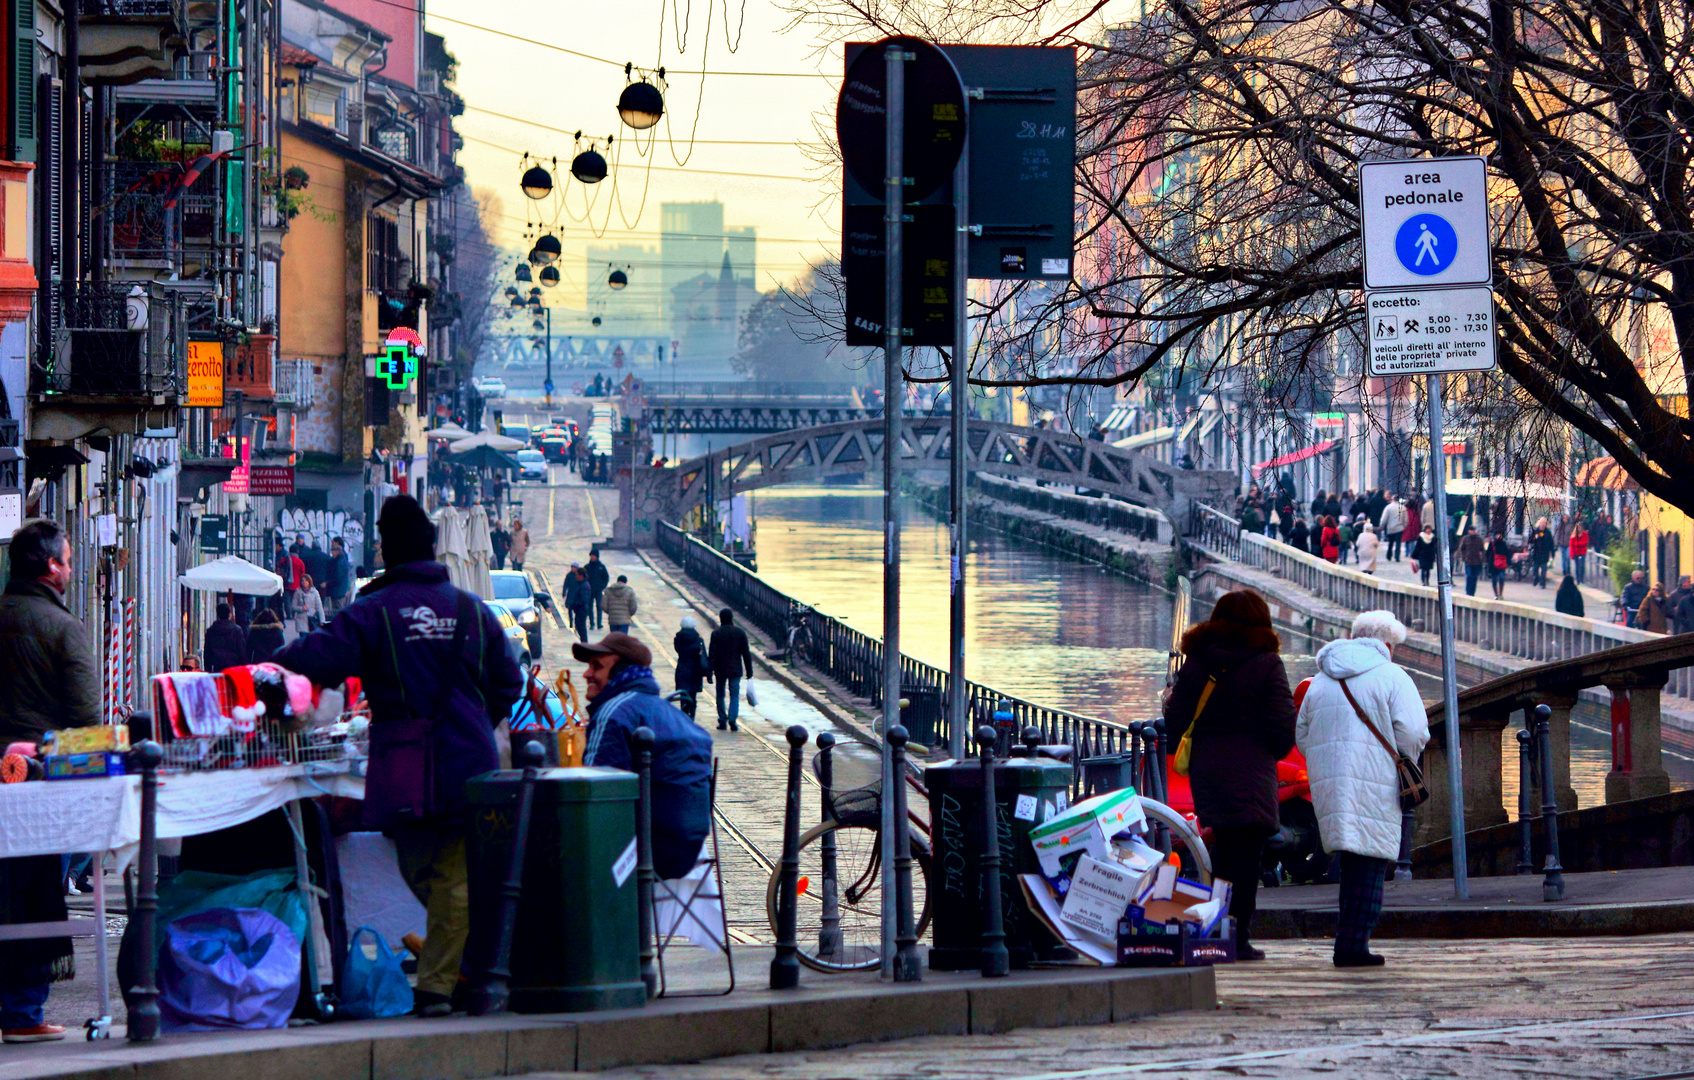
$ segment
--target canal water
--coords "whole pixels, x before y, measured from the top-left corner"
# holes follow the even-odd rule
[[[1156,718],[1164,682],[1173,616],[1173,595],[1065,555],[984,529],[975,530],[967,573],[967,670],[971,679],[1031,702],[1122,723]],[[870,635],[881,636],[882,493],[865,487],[774,487],[751,493],[757,520],[758,573],[778,589]],[[947,526],[920,509],[907,507],[902,518],[902,649],[907,655],[944,669],[948,665],[949,603]],[[1604,776],[1611,764],[1608,732],[1578,724],[1573,727],[1572,777],[1581,807],[1604,803]],[[1306,639],[1285,634],[1285,661],[1294,682],[1316,670]],[[1515,732],[1505,731],[1505,808],[1515,819],[1517,794]],[[1675,788],[1694,786],[1694,759],[1667,749],[1666,764]],[[1413,673],[1426,699],[1440,695],[1439,681]]]

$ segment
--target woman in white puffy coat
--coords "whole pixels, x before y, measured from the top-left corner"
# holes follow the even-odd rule
[[[1401,816],[1396,761],[1372,733],[1348,699],[1347,691],[1384,739],[1415,760],[1429,739],[1426,709],[1413,679],[1391,659],[1393,647],[1405,640],[1407,629],[1389,611],[1370,611],[1355,617],[1350,638],[1328,643],[1317,655],[1319,672],[1311,681],[1296,722],[1296,743],[1305,756],[1322,841],[1326,850],[1340,853],[1341,883],[1334,960],[1337,967],[1379,966],[1384,958],[1368,951],[1369,938],[1381,911],[1385,875],[1400,848]]]

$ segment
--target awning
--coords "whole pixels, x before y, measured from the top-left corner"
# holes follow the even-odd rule
[[[1448,495],[1471,496],[1482,496],[1490,498],[1519,498],[1535,500],[1564,501],[1571,498],[1561,489],[1544,484],[1503,477],[1477,477],[1446,480],[1445,490]]]
[[[1336,445],[1335,441],[1329,440],[1251,466],[1251,471],[1256,474],[1264,470],[1293,464],[1307,459],[1329,450]]]
[[[1591,460],[1583,464],[1578,470],[1575,481],[1576,486],[1600,488],[1611,490],[1640,490],[1640,485],[1610,455]]]
[[[1101,425],[1106,431],[1114,431],[1127,430],[1133,427],[1139,412],[1138,407],[1127,405],[1115,405],[1111,410]]]
[[[1112,446],[1123,449],[1138,449],[1169,441],[1175,437],[1177,429],[1173,426],[1166,426],[1157,428],[1113,442]]]

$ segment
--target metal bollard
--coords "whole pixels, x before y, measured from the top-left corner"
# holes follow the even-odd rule
[[[1399,852],[1393,880],[1412,880],[1412,860],[1413,840],[1415,832],[1415,812],[1411,810],[1403,810],[1401,820],[1401,835]]]
[[[917,952],[913,902],[911,834],[907,824],[907,814],[905,750],[909,735],[903,726],[895,725],[888,734],[894,779],[893,814],[896,829],[894,866],[895,876],[896,953],[892,976],[896,982],[913,982],[922,980],[921,960]]]
[[[1520,787],[1518,799],[1519,829],[1519,850],[1516,871],[1517,875],[1530,875],[1534,873],[1532,826],[1534,778],[1534,736],[1526,722],[1526,727],[1515,734],[1519,747]]]
[[[517,816],[506,878],[502,888],[502,899],[494,954],[482,982],[472,993],[467,1009],[468,1015],[477,1016],[506,1012],[509,1002],[510,961],[522,888],[524,864],[536,781],[545,761],[545,751],[539,742],[531,740],[514,749],[514,763],[522,765]]]
[[[1162,718],[1146,724],[1144,731],[1148,741],[1147,750],[1151,757],[1149,772],[1149,787],[1155,800],[1168,805],[1168,796],[1166,771],[1167,759],[1167,740],[1165,723]],[[1160,819],[1155,821],[1154,846],[1168,858],[1173,848],[1169,827]]]
[[[821,905],[818,953],[820,958],[836,957],[845,950],[840,925],[839,890],[837,862],[837,842],[834,829],[824,833],[820,839],[820,870],[823,881],[819,884]],[[817,767],[823,820],[830,820],[832,815],[833,772],[832,749],[837,740],[832,733],[824,732],[817,736],[816,744],[819,748]]]
[[[1552,778],[1554,776],[1550,732],[1551,707],[1539,704],[1536,709],[1536,739],[1539,750],[1542,797],[1542,815],[1545,832],[1546,854],[1543,890],[1544,901],[1563,900],[1565,891],[1560,856],[1558,826],[1558,811]]]
[[[136,930],[135,984],[129,995],[135,1004],[127,1012],[127,1040],[133,1042],[157,1041],[160,1031],[160,1015],[156,982],[157,844],[157,770],[163,758],[162,748],[153,740],[144,740],[133,749],[131,759],[141,770],[141,829],[135,909],[132,914]]]
[[[800,792],[802,761],[801,749],[808,740],[809,734],[803,726],[795,725],[786,730],[786,737],[790,746],[783,841],[777,905],[777,939],[770,969],[771,989],[789,989],[799,986],[799,964],[797,958],[797,927],[798,847],[800,816]]]
[[[1129,736],[1130,770],[1132,785],[1138,794],[1146,794],[1145,783],[1141,770],[1143,758],[1141,746],[1143,722],[1135,721],[1128,725]]]
[[[999,827],[994,778],[994,749],[998,734],[994,726],[982,725],[976,732],[982,772],[984,818],[983,846],[979,862],[982,876],[983,918],[981,973],[982,977],[1003,977],[1009,973],[1009,955],[1005,942],[1001,892]]]
[[[639,957],[641,978],[646,986],[648,1000],[654,998],[658,993],[659,974],[656,962],[653,898],[654,875],[652,857],[651,821],[652,817],[651,794],[652,753],[655,737],[651,729],[641,725],[631,735],[631,746],[639,780],[636,823],[638,860],[637,867],[638,930],[641,942]]]

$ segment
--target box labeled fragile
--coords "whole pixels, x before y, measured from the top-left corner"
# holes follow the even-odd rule
[[[126,753],[130,748],[128,725],[102,725],[64,729],[48,732],[42,740],[43,752],[48,755],[69,755],[108,752]]]
[[[1121,789],[1083,800],[1058,813],[1030,831],[1029,836],[1043,874],[1051,880],[1067,874],[1082,854],[1104,861],[1111,853],[1111,837],[1124,832],[1138,833],[1145,830],[1146,820],[1138,796],[1133,789]]]
[[[44,760],[47,781],[99,778],[126,775],[125,765],[126,755],[114,752],[47,755]]]

